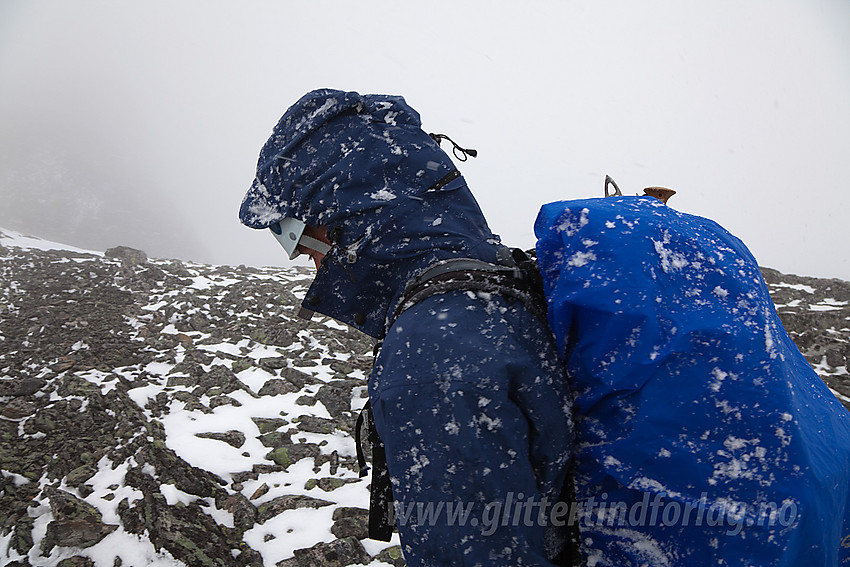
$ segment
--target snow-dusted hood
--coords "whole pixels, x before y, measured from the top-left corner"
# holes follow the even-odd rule
[[[240,220],[250,228],[262,229],[290,216],[311,225],[327,227],[333,244],[304,300],[304,307],[332,317],[378,339],[384,336],[387,311],[408,279],[437,260],[461,256],[495,261],[498,239],[490,231],[478,205],[450,158],[420,126],[419,114],[399,96],[369,95],[325,89],[308,93],[286,111],[260,153],[256,177],[240,208]]]

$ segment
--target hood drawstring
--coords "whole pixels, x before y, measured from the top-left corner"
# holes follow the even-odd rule
[[[429,135],[439,146],[444,138],[447,140],[453,145],[453,153],[456,159],[462,162],[467,161],[468,157],[477,157],[477,150],[473,149],[467,149],[463,148],[446,135],[430,133]]]

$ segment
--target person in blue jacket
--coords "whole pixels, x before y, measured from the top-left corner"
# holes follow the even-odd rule
[[[419,114],[400,97],[318,89],[306,95],[284,113],[260,153],[256,177],[240,208],[240,221],[254,229],[271,229],[290,256],[308,252],[316,263],[318,272],[303,301],[304,308],[339,320],[383,343],[369,380],[369,396],[376,429],[383,441],[395,504],[397,527],[409,566],[483,565],[550,565],[565,544],[547,529],[546,511],[558,500],[566,480],[573,442],[570,394],[550,330],[525,300],[506,292],[448,288],[402,305],[409,281],[459,258],[473,266],[505,264],[505,248],[490,230],[465,181],[437,141],[421,129]]]

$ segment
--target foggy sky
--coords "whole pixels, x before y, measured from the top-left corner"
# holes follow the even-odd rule
[[[281,249],[268,234],[239,225],[238,206],[252,179],[258,152],[280,115],[305,92],[322,87],[402,95],[421,113],[426,131],[446,133],[463,146],[477,149],[480,157],[459,165],[492,226],[510,246],[533,246],[532,224],[540,205],[553,200],[601,196],[604,176],[610,174],[627,195],[653,184],[676,188],[670,207],[714,219],[745,241],[761,265],[792,273],[850,280],[848,183],[850,163],[850,3],[843,0],[651,1],[391,1],[176,1],[4,0],[0,5],[0,225],[99,251],[120,244],[141,247],[150,255],[228,264],[287,265]]]

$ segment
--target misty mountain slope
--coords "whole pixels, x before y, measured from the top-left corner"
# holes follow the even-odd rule
[[[833,391],[845,407],[850,408],[850,323],[850,282],[836,279],[812,278],[781,273],[773,269],[761,268],[762,272],[769,287],[773,300],[783,324],[801,351],[819,375]]]
[[[404,565],[397,546],[366,539],[365,509],[368,505],[368,478],[359,479],[353,434],[356,411],[365,401],[366,378],[371,364],[371,344],[358,334],[326,317],[309,323],[295,317],[296,308],[312,277],[307,268],[263,269],[203,265],[152,259],[131,249],[114,249],[105,255],[72,249],[2,230],[0,248],[0,558],[5,565],[162,565],[291,566],[314,565]],[[847,406],[850,402],[847,359],[850,354],[850,283],[785,275],[764,270],[783,321],[813,366]]]

